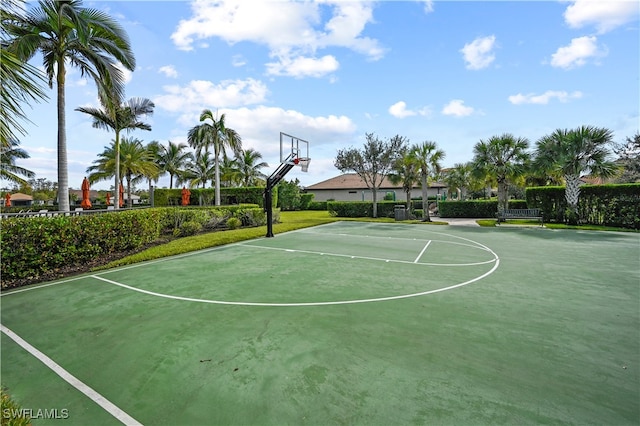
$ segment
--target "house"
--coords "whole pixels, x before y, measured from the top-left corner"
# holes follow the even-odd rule
[[[348,173],[318,183],[305,188],[305,192],[314,194],[314,201],[325,201],[329,200],[342,201],[372,201],[372,192],[358,175],[354,173]],[[406,195],[401,185],[394,184],[387,178],[385,178],[377,193],[378,202],[382,200],[388,195],[394,200],[402,201],[406,201]],[[429,197],[441,195],[445,193],[447,186],[439,182],[435,182],[430,185],[428,192]],[[411,192],[411,198],[418,198],[422,196],[421,186],[415,185]]]
[[[33,202],[33,196],[22,193],[13,193],[15,194],[11,194],[11,205],[15,207],[28,207],[32,206]]]

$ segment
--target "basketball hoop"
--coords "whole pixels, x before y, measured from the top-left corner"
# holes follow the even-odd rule
[[[296,158],[294,161],[295,164],[300,166],[302,172],[308,172],[309,165],[310,161],[310,158]]]

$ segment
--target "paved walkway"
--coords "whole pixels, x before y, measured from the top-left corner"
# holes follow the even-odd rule
[[[432,216],[432,219],[438,221],[446,222],[450,225],[455,226],[479,226],[477,222],[475,222],[479,219],[473,218],[441,218],[437,216]]]

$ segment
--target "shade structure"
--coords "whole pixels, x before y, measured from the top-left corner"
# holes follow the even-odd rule
[[[88,179],[86,177],[83,179],[82,186],[82,196],[81,207],[84,209],[89,209],[93,206],[92,205],[89,198],[90,196],[90,187]]]
[[[119,207],[123,207],[124,205],[124,188],[122,184],[120,184],[119,191]]]
[[[191,196],[190,190],[185,187],[183,187],[182,192],[182,197],[181,204],[184,206],[186,206],[190,204],[190,194]]]
[[[11,195],[10,193],[6,193],[5,196],[5,207],[11,207]]]
[[[110,205],[111,203],[111,197],[110,193],[106,193],[106,205]]]

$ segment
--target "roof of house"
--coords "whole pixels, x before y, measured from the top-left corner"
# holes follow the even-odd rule
[[[29,195],[22,193],[13,193],[15,194],[11,194],[11,201],[33,201],[33,197],[30,195]]]
[[[304,189],[309,190],[345,190],[349,189],[362,190],[367,190],[368,187],[359,175],[353,173],[348,173],[332,178],[326,180],[307,187]],[[398,184],[393,184],[386,176],[379,189],[400,189],[403,187]],[[436,188],[445,188],[447,185],[437,182],[432,182],[429,187]],[[415,189],[420,186],[414,185]]]

